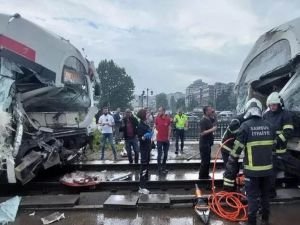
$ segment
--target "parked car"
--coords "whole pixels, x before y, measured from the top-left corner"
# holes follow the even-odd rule
[[[197,116],[187,116],[188,118],[188,122],[200,122],[200,118]]]

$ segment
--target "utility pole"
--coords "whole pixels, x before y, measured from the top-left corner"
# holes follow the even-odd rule
[[[146,91],[147,95],[146,99],[147,105],[147,109],[148,107],[148,96],[149,88],[147,88]]]

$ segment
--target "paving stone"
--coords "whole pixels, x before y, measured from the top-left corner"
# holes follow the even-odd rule
[[[155,208],[166,207],[170,207],[170,202],[171,204],[170,198],[168,194],[150,194],[148,195],[141,195],[138,202],[138,206]]]
[[[54,207],[70,207],[74,206],[78,203],[79,199],[79,195],[37,195],[35,196],[26,196],[22,197],[20,205],[20,207],[24,208],[41,207],[47,207],[45,208]]]
[[[103,205],[107,198],[110,196],[111,192],[105,191],[101,191],[103,192],[84,192],[80,193],[79,205]]]
[[[109,196],[109,197],[104,203],[104,208],[136,208],[138,199],[138,195],[132,194],[130,195],[113,195]]]
[[[300,198],[300,190],[298,189],[278,189],[277,192],[277,197],[273,200],[271,201],[282,201],[295,200],[299,200]]]
[[[194,202],[195,198],[195,195],[170,195],[170,199],[172,203],[185,203]]]

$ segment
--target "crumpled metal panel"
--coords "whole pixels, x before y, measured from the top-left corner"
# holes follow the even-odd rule
[[[20,109],[19,108],[18,103],[14,110],[16,121],[17,119],[17,125],[15,137],[14,142],[13,156],[16,157],[18,153],[22,142],[23,132],[23,115]]]
[[[14,222],[15,220],[21,199],[21,197],[17,196],[14,197],[0,204],[0,224],[7,224],[10,222]]]

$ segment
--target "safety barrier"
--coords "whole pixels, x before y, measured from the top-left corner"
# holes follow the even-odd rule
[[[199,140],[200,134],[200,122],[196,121],[193,121],[188,123],[188,128],[185,132],[185,139],[190,140]],[[215,140],[221,140],[222,137],[230,121],[222,121],[217,123],[217,129],[215,133],[214,134]],[[173,139],[175,139],[175,130],[173,127],[173,133],[172,131]]]

